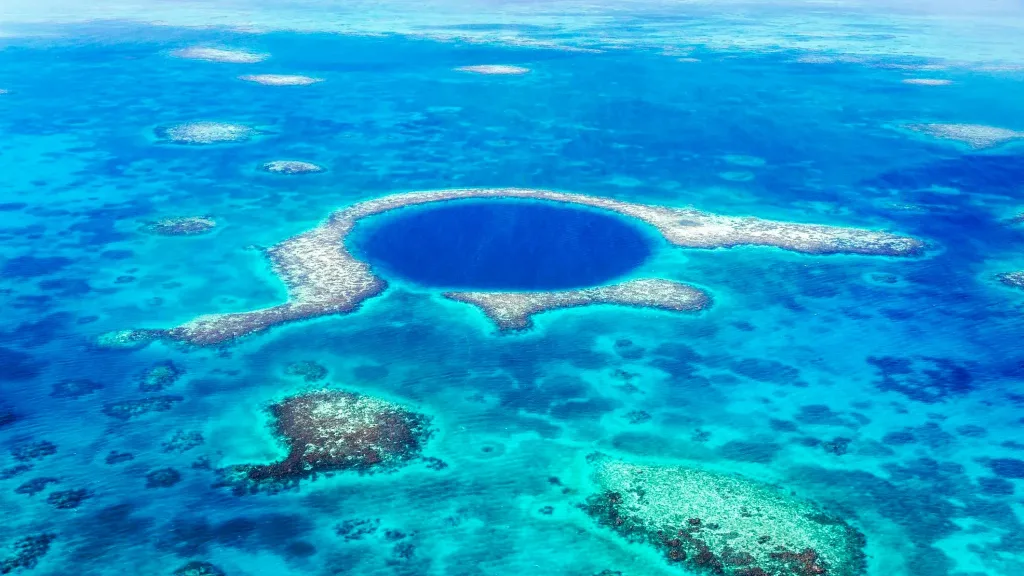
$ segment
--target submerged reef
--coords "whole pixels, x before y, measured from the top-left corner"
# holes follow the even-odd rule
[[[83,396],[92,394],[104,387],[101,383],[87,379],[67,379],[54,383],[50,396],[54,398],[63,399],[75,399]]]
[[[399,405],[376,398],[349,392],[333,390],[319,390],[292,396],[270,406],[269,411],[274,420],[273,431],[288,450],[285,459],[269,464],[250,464],[233,466],[221,470],[222,484],[233,488],[237,494],[262,491],[274,492],[296,486],[300,480],[315,478],[316,474],[340,471],[354,471],[362,473],[391,470],[418,456],[431,433],[428,416],[410,411]]]
[[[641,279],[603,287],[552,292],[448,292],[444,294],[445,298],[474,305],[482,309],[497,325],[500,330],[518,330],[530,328],[532,322],[531,317],[538,313],[550,310],[600,304],[610,304],[661,309],[671,311],[699,311],[710,305],[712,299],[703,291],[677,282],[655,279]]]
[[[807,254],[851,254],[905,256],[921,254],[925,245],[918,240],[885,232],[851,228],[773,221],[750,217],[720,216],[692,209],[639,204],[601,197],[540,190],[507,188],[503,189],[462,189],[394,194],[359,203],[335,212],[323,223],[311,230],[286,240],[268,250],[274,272],[287,284],[289,299],[285,304],[248,312],[204,315],[169,330],[128,331],[123,337],[133,343],[156,335],[194,345],[215,345],[264,330],[277,324],[354,311],[363,301],[382,293],[387,284],[374,274],[369,265],[353,256],[345,246],[345,241],[357,222],[364,218],[408,206],[465,199],[521,199],[553,202],[602,209],[641,221],[653,227],[671,244],[679,247],[700,249],[723,248],[746,245],[775,247]],[[672,298],[660,307],[670,308],[688,297],[690,309],[695,293],[678,287],[659,292]],[[625,298],[640,298],[633,290],[645,286],[662,288],[662,284],[638,284],[609,290]]]
[[[235,49],[229,49],[206,47],[189,47],[171,52],[171,55],[177,58],[229,63],[243,63],[248,64],[261,62],[270,56],[266,54],[256,53]]]
[[[530,69],[523,67],[508,65],[472,65],[455,68],[456,71],[488,75],[521,75],[530,72]]]
[[[56,534],[46,533],[24,537],[14,542],[7,551],[0,551],[0,555],[6,552],[7,556],[0,556],[0,574],[10,574],[20,569],[29,570],[36,567],[38,563],[48,552],[52,543],[56,538]]]
[[[306,360],[292,363],[285,368],[285,374],[292,376],[301,376],[307,382],[317,382],[326,378],[328,373],[327,368],[313,361]]]
[[[288,175],[314,173],[319,173],[325,170],[321,167],[312,163],[303,161],[283,160],[278,160],[264,163],[261,169],[270,173]]]
[[[1017,139],[1024,139],[1024,132],[991,126],[967,124],[909,124],[904,127],[912,131],[936,138],[956,141],[967,145],[975,149],[983,149],[998,146]]]
[[[1007,286],[1015,288],[1024,289],[1024,271],[1017,271],[1013,272],[998,274],[996,277],[1001,283]]]
[[[218,144],[248,141],[257,134],[257,130],[244,125],[203,121],[178,124],[170,127],[156,129],[157,138],[177,144],[196,145]]]
[[[225,572],[216,566],[208,562],[200,561],[191,561],[174,571],[172,576],[225,576]]]
[[[944,86],[952,84],[952,81],[947,79],[917,78],[909,78],[902,80],[902,83],[911,85],[934,86]]]
[[[165,236],[187,236],[204,234],[215,228],[216,223],[212,218],[205,216],[166,218],[158,220],[144,223],[142,230],[148,233]]]
[[[144,372],[138,387],[141,392],[158,392],[174,385],[185,372],[171,361],[164,361],[153,366]]]
[[[591,457],[593,490],[582,509],[600,525],[610,528],[628,541],[643,543],[654,547],[664,554],[667,562],[681,565],[697,573],[733,576],[857,576],[865,574],[864,538],[858,531],[840,519],[826,514],[810,503],[790,495],[779,489],[749,479],[692,468],[630,464],[598,455]]]
[[[42,459],[54,455],[57,451],[57,446],[51,442],[45,441],[37,441],[23,444],[17,446],[11,450],[11,454],[14,459],[20,462],[25,462]]]
[[[168,395],[164,395],[133,400],[106,404],[102,409],[103,413],[112,418],[126,421],[140,417],[151,412],[164,412],[170,410],[175,404],[184,400],[182,396]]]
[[[154,340],[161,338],[163,331],[157,330],[135,329],[128,329],[105,333],[99,336],[96,341],[96,345],[101,348],[114,349],[136,349],[144,347]]]
[[[304,86],[313,84],[324,81],[322,79],[307,76],[299,75],[267,74],[258,74],[254,75],[245,75],[238,77],[242,80],[270,86]]]

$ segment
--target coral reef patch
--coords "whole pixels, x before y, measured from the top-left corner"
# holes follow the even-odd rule
[[[9,551],[9,555],[0,559],[0,574],[8,574],[13,573],[17,570],[29,570],[36,567],[38,563],[48,552],[57,535],[50,533],[43,533],[24,537],[14,542]]]
[[[1019,139],[1024,139],[1024,132],[991,126],[968,124],[950,124],[937,123],[933,124],[910,124],[905,126],[906,129],[935,138],[939,139],[956,141],[975,149],[983,149],[995,147]]]
[[[531,325],[533,315],[550,310],[600,304],[608,304],[676,311],[694,312],[702,310],[710,305],[712,299],[705,292],[684,284],[660,279],[642,279],[602,287],[552,292],[444,292],[444,298],[477,306],[502,330],[517,330],[528,329]]]
[[[297,486],[300,480],[315,478],[317,474],[341,471],[365,473],[392,470],[419,456],[431,433],[429,418],[388,401],[350,392],[334,390],[319,390],[288,397],[270,406],[269,411],[273,419],[273,433],[288,450],[285,458],[275,463],[238,465],[220,470],[223,485],[230,486],[238,494],[262,491],[274,492]]]
[[[184,373],[184,370],[179,367],[171,361],[165,361],[156,364],[144,372],[139,383],[138,387],[140,391],[149,393],[162,391],[167,388],[173,386]]]
[[[101,411],[109,417],[125,421],[140,417],[151,412],[164,412],[172,409],[175,404],[184,400],[182,396],[168,395],[158,396],[140,399],[106,404]]]
[[[593,490],[582,507],[591,518],[631,542],[645,543],[659,550],[670,564],[678,564],[696,573],[735,576],[857,576],[865,574],[864,537],[842,519],[828,515],[811,503],[799,499],[779,489],[744,478],[694,468],[630,464],[601,455],[591,455],[588,459],[591,463]]]
[[[65,379],[54,384],[50,395],[54,398],[65,399],[74,399],[91,394],[103,388],[103,385],[98,382],[87,379]]]
[[[997,275],[997,279],[1003,284],[1013,288],[1024,289],[1024,271],[1014,271],[1016,272],[1002,273]]]
[[[176,144],[189,145],[205,145],[244,142],[250,140],[257,134],[257,130],[245,125],[204,121],[182,123],[168,127],[164,127],[156,129],[156,135],[160,140]]]
[[[249,64],[262,62],[270,56],[266,54],[255,53],[237,49],[231,49],[207,47],[189,47],[170,52],[172,56],[177,58],[199,60],[215,62],[243,64]]]
[[[173,572],[173,576],[226,576],[225,572],[211,563],[202,561],[191,561],[180,567]]]
[[[455,71],[487,75],[521,75],[530,72],[530,68],[508,65],[471,65],[456,68]]]
[[[55,508],[64,510],[75,509],[79,507],[84,501],[92,497],[92,493],[86,489],[73,489],[54,492],[47,497],[47,502]]]
[[[306,361],[293,362],[285,368],[285,373],[290,376],[300,376],[307,382],[317,382],[322,380],[327,377],[328,372],[325,367],[313,361]]]
[[[187,217],[165,218],[145,223],[142,229],[147,233],[164,236],[191,236],[204,234],[213,230],[217,224],[212,218],[205,216]]]
[[[269,173],[287,175],[318,173],[325,171],[321,166],[309,162],[290,160],[277,160],[266,163],[262,165],[262,170]]]
[[[915,239],[878,231],[807,224],[779,222],[750,217],[719,216],[692,209],[639,204],[601,197],[540,190],[507,188],[503,189],[462,189],[394,194],[359,203],[336,212],[314,229],[289,239],[268,250],[274,272],[287,284],[289,297],[285,304],[248,312],[205,315],[166,331],[149,330],[128,332],[120,337],[135,343],[156,335],[198,346],[221,344],[283,323],[354,311],[364,300],[382,293],[387,284],[374,274],[369,265],[353,256],[345,246],[345,240],[360,219],[408,206],[464,199],[522,199],[562,203],[606,210],[644,222],[656,229],[670,244],[680,247],[701,249],[722,248],[745,245],[770,246],[808,254],[855,254],[897,256],[917,255],[923,251],[923,243]],[[670,291],[675,298],[686,291]],[[631,289],[619,288],[614,290],[629,293]]]
[[[306,86],[321,82],[323,79],[300,75],[268,74],[257,74],[255,75],[244,75],[239,77],[241,80],[271,86]]]

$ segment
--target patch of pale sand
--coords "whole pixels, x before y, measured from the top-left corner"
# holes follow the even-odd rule
[[[1001,145],[1011,141],[1024,138],[1024,132],[984,125],[965,124],[926,123],[928,124],[909,124],[904,127],[908,130],[936,138],[956,141],[977,149],[989,148]]]
[[[508,65],[473,65],[455,68],[456,71],[488,75],[521,75],[530,72],[530,68]]]
[[[952,84],[953,81],[946,79],[916,78],[902,79],[902,83],[911,85],[934,86],[944,86]]]
[[[238,77],[242,80],[269,86],[306,86],[324,81],[318,78],[300,75],[261,74],[255,75],[245,75]]]
[[[237,49],[229,49],[206,47],[190,47],[177,50],[170,52],[172,56],[178,58],[198,60],[227,63],[246,64],[258,63],[267,59],[270,55],[261,53],[255,53]]]
[[[180,144],[212,144],[247,141],[256,134],[256,130],[244,125],[202,121],[175,125],[158,131],[158,136],[168,141]]]

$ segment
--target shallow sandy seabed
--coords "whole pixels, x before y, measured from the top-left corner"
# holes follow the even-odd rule
[[[658,279],[641,279],[600,287],[551,292],[448,292],[444,294],[445,298],[477,306],[503,330],[528,329],[532,324],[531,316],[545,311],[599,304],[606,304],[650,308],[672,311],[699,311],[709,306],[712,300],[705,292],[681,283]]]
[[[258,63],[267,59],[270,55],[250,52],[242,50],[213,48],[205,47],[191,47],[173,51],[171,55],[178,58],[230,63]]]
[[[998,146],[1014,140],[1024,138],[1024,132],[991,126],[968,124],[949,124],[937,123],[935,124],[909,124],[904,127],[909,130],[936,138],[957,141],[976,149],[983,149]]]
[[[944,86],[952,84],[952,80],[942,79],[916,78],[903,79],[902,82],[906,84],[928,86]]]
[[[305,86],[314,84],[322,81],[323,79],[300,75],[262,74],[255,75],[245,75],[238,77],[242,80],[270,86]]]
[[[292,174],[315,173],[323,172],[324,170],[321,166],[308,162],[302,161],[280,160],[265,163],[262,167],[263,170],[270,173],[291,175]]]
[[[249,312],[205,315],[163,333],[165,337],[195,345],[213,345],[264,330],[274,325],[326,315],[351,312],[365,300],[382,292],[387,283],[374,274],[367,263],[357,259],[345,248],[344,241],[357,222],[366,217],[407,206],[462,199],[513,198],[549,201],[603,209],[636,219],[654,227],[672,245],[689,248],[723,248],[744,245],[771,246],[809,254],[861,254],[903,256],[920,254],[924,246],[919,240],[879,231],[772,221],[749,217],[718,216],[689,208],[676,208],[632,203],[601,197],[531,189],[459,189],[395,194],[366,201],[335,212],[321,225],[272,247],[268,252],[274,271],[288,287],[289,299],[285,304]],[[656,295],[637,295],[637,288],[663,285],[640,284],[603,292],[541,297],[535,302],[561,305],[581,298],[590,303],[600,303],[600,295],[650,302]],[[671,299],[661,307],[672,309],[680,297],[679,289],[666,292]]]
[[[158,131],[158,135],[163,139],[176,143],[185,144],[211,144],[247,141],[255,135],[256,131],[252,128],[242,125],[212,122],[192,122],[177,125]]]
[[[457,71],[489,75],[521,75],[530,72],[529,68],[507,65],[474,65],[456,68]]]

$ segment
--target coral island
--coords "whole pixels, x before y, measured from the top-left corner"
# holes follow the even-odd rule
[[[43,533],[22,538],[13,543],[10,555],[0,559],[0,574],[10,574],[20,569],[28,570],[36,567],[38,563],[48,552],[52,543],[56,538],[55,534]]]
[[[910,124],[905,126],[906,129],[939,139],[951,140],[965,144],[973,149],[983,149],[998,146],[1017,139],[1024,139],[1024,132],[1016,131],[1003,128],[982,125],[964,124],[950,124],[937,123],[933,124]]]
[[[228,49],[208,47],[189,47],[171,52],[171,55],[177,58],[199,60],[228,63],[242,63],[247,64],[258,63],[268,58],[267,54],[256,53],[235,49]]]
[[[528,329],[531,325],[531,317],[535,314],[550,310],[600,304],[609,304],[653,308],[672,311],[699,311],[710,305],[711,298],[701,290],[672,281],[653,279],[642,279],[601,287],[553,292],[446,292],[443,297],[477,306],[503,330]]]
[[[864,538],[859,532],[841,519],[827,515],[812,504],[794,497],[776,488],[740,477],[683,467],[651,466],[626,463],[598,455],[590,456],[594,492],[582,507],[594,520],[631,542],[645,543],[659,550],[670,564],[677,564],[697,573],[730,576],[858,576],[865,573]]]
[[[156,134],[159,139],[177,144],[198,145],[218,144],[248,141],[256,135],[258,131],[246,125],[203,121],[189,122],[157,129]]]
[[[1017,271],[1013,272],[998,274],[996,277],[1001,283],[1007,286],[1015,288],[1024,289],[1024,271]]]
[[[158,336],[198,346],[219,344],[284,323],[353,311],[364,301],[383,292],[387,284],[345,247],[345,240],[360,219],[409,206],[465,199],[519,199],[562,203],[606,210],[644,222],[654,228],[673,246],[698,249],[725,248],[746,245],[775,247],[808,254],[851,254],[905,256],[921,254],[925,245],[918,240],[885,232],[851,228],[773,221],[750,217],[719,216],[692,209],[632,203],[608,198],[541,190],[508,188],[504,189],[461,189],[395,194],[362,202],[338,211],[314,229],[291,238],[267,250],[274,271],[288,286],[288,302],[271,307],[247,312],[205,315],[168,330],[129,330],[107,338],[132,345]],[[669,299],[653,304],[664,309],[694,309],[698,302],[706,303],[693,288],[654,279],[586,291],[546,297],[546,301],[560,306],[602,302],[604,297],[649,306],[662,296]],[[647,288],[656,292],[642,294]]]
[[[143,231],[152,234],[167,236],[187,236],[198,235],[207,233],[215,228],[216,224],[215,220],[206,216],[194,216],[190,217],[164,218],[159,220],[147,222],[143,225]]]
[[[321,167],[312,163],[303,161],[285,160],[279,160],[266,163],[262,165],[262,170],[270,173],[288,175],[298,174],[319,173],[325,170]]]
[[[269,411],[273,419],[273,431],[288,450],[283,460],[269,464],[248,464],[221,469],[222,485],[231,486],[237,494],[262,491],[274,492],[297,486],[300,480],[315,478],[317,474],[339,471],[353,471],[363,473],[392,470],[419,456],[431,433],[429,417],[387,401],[355,393],[333,390],[319,390],[288,397],[270,406]]]
[[[271,86],[305,86],[317,83],[323,80],[318,78],[300,75],[266,74],[257,74],[255,75],[244,75],[239,77],[241,80]]]
[[[521,75],[530,72],[529,68],[509,65],[472,65],[455,68],[456,71],[488,75]]]

